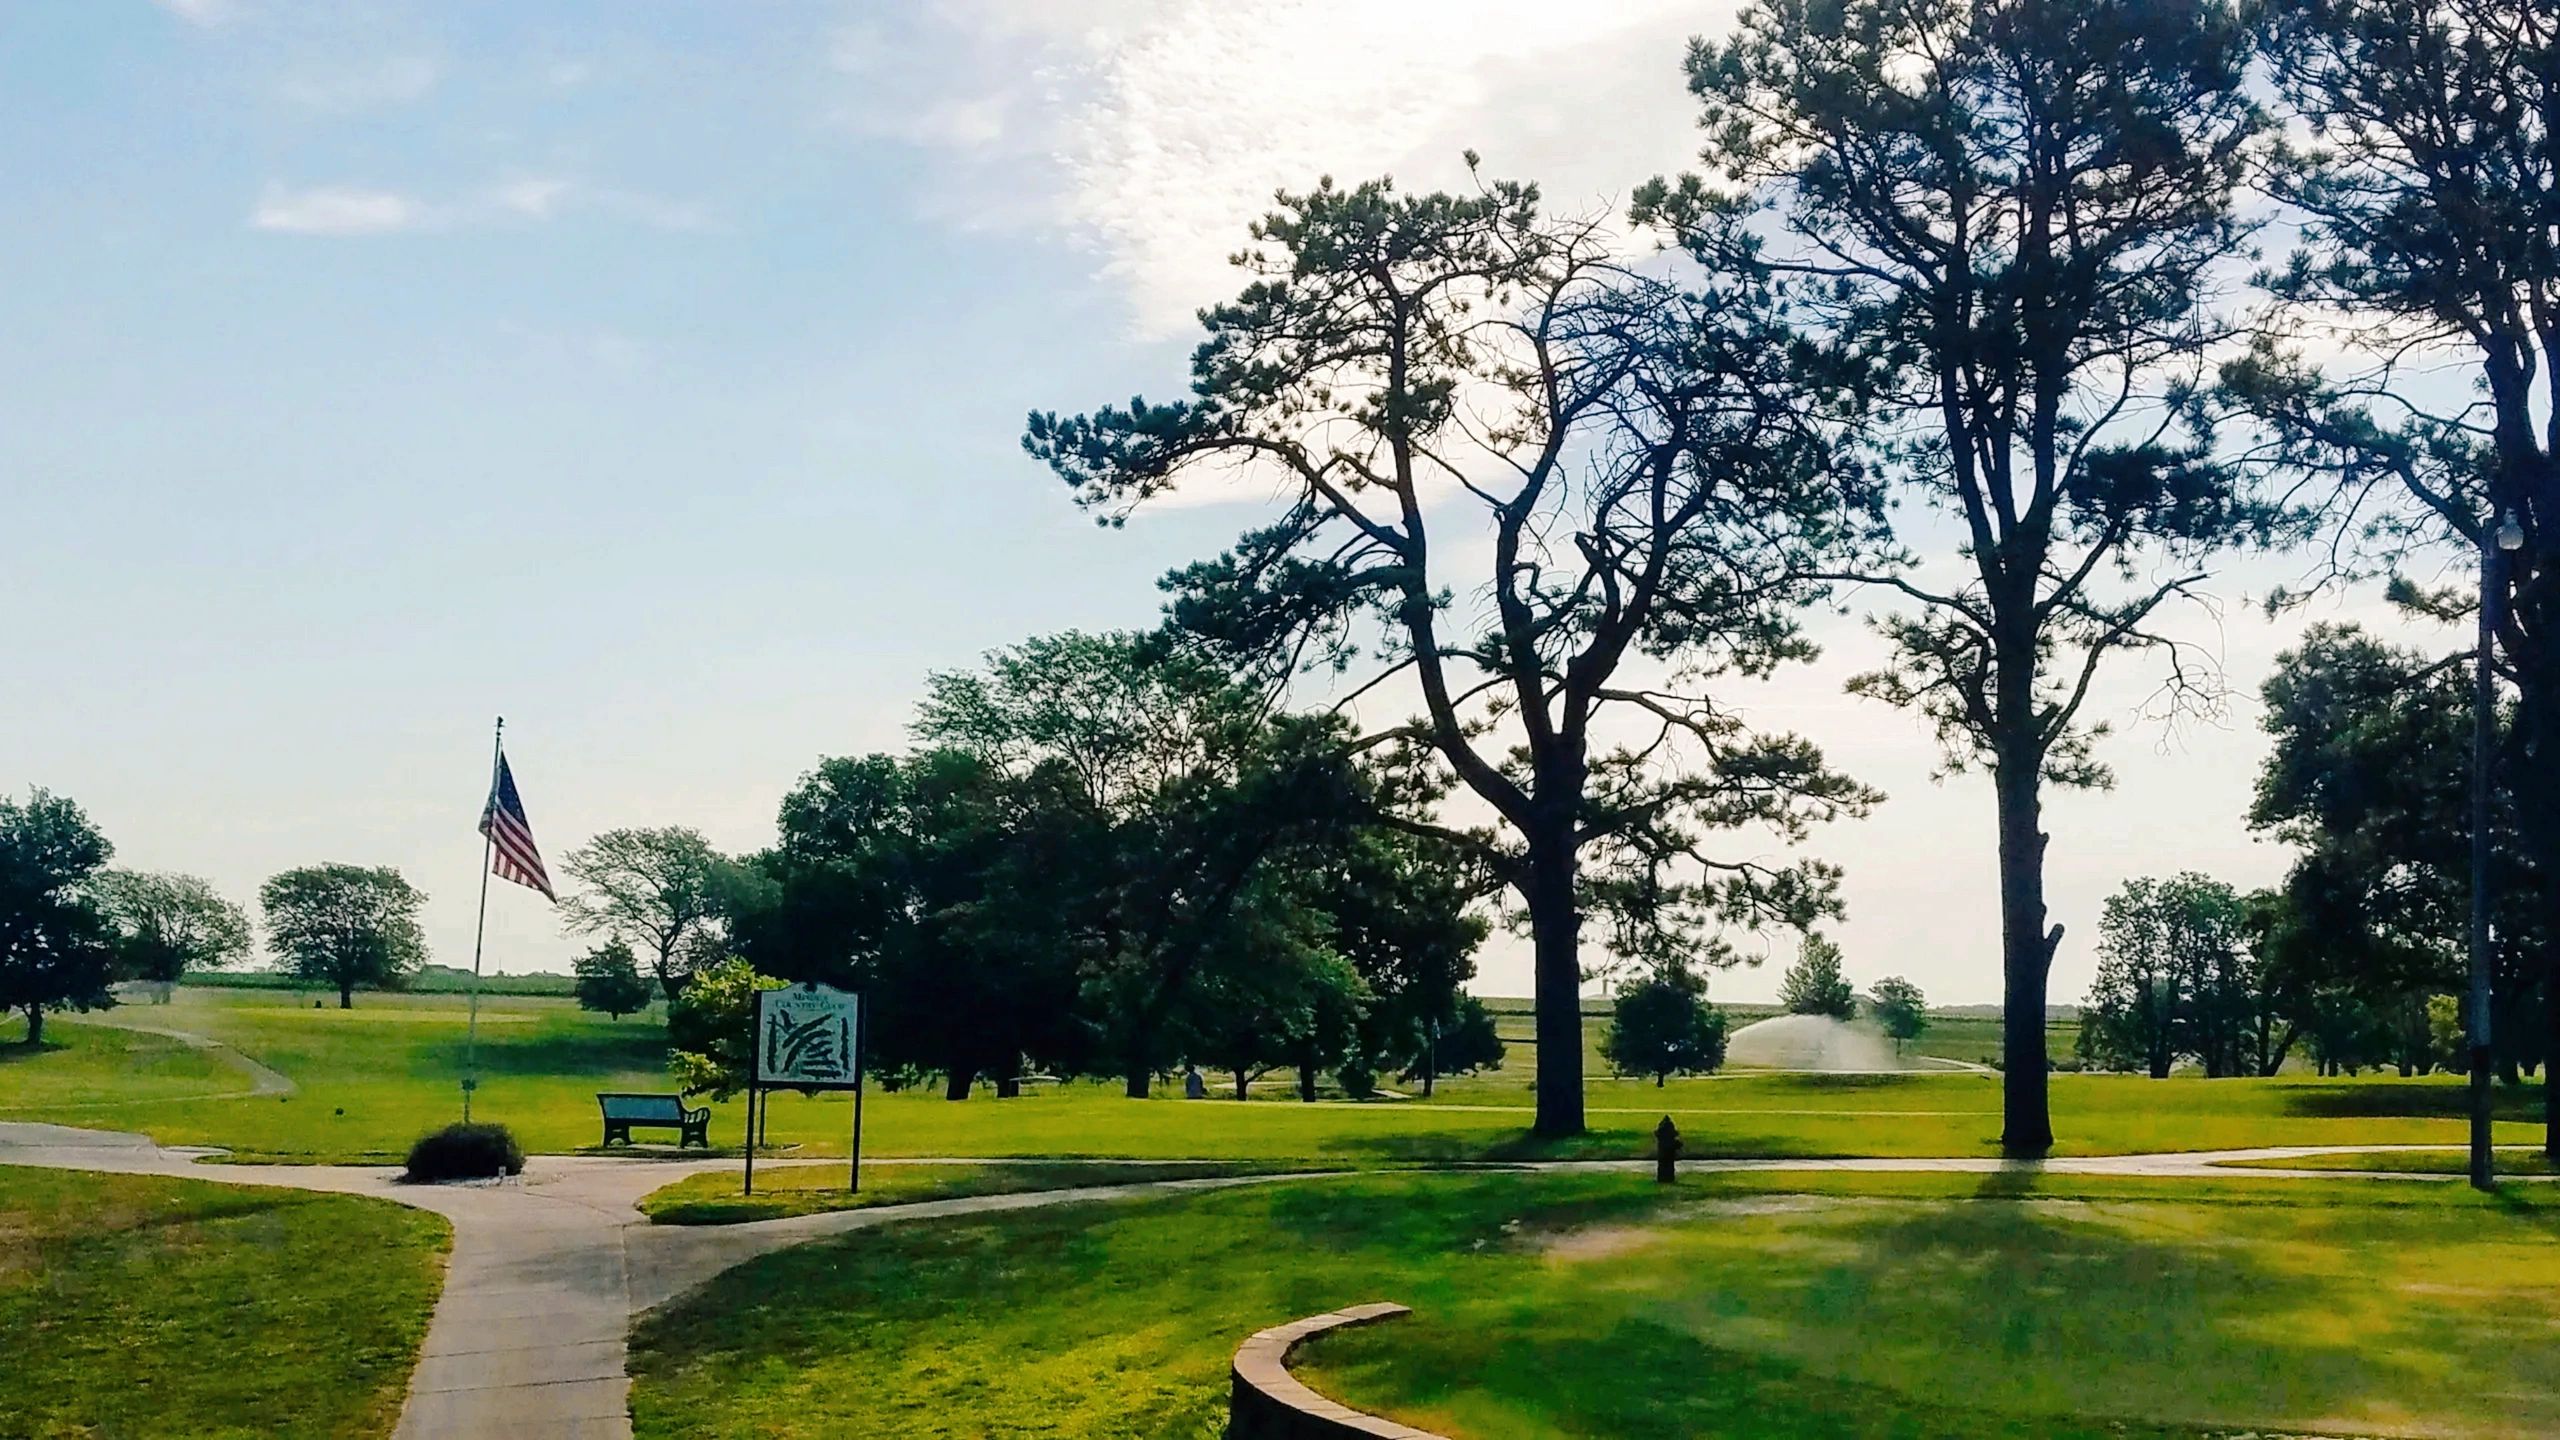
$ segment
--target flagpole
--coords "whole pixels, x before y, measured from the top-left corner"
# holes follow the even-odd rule
[[[484,835],[484,854],[480,874],[479,914],[476,926],[471,988],[469,992],[465,1074],[462,1084],[462,1118],[464,1123],[470,1123],[473,1093],[476,1089],[476,1030],[489,880],[492,871],[494,839],[485,805],[481,828]],[[494,802],[502,753],[503,716],[495,720],[489,794]]]

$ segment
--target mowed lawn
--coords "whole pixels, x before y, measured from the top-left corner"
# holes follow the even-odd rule
[[[47,1026],[45,1043],[32,1047],[22,1044],[23,1018],[14,1026],[0,1020],[0,1120],[31,1118],[30,1112],[93,1112],[85,1124],[122,1129],[126,1118],[110,1112],[129,1107],[210,1096],[244,1094],[253,1088],[247,1078],[215,1057],[175,1039],[136,1031],[95,1029],[56,1019]]]
[[[687,1225],[731,1224],[815,1213],[948,1199],[1175,1180],[1194,1180],[1253,1173],[1270,1167],[1223,1162],[1020,1161],[1001,1163],[864,1163],[860,1190],[850,1190],[845,1164],[791,1164],[757,1170],[754,1194],[744,1193],[740,1175],[727,1171],[698,1174],[662,1187],[642,1198],[637,1207],[655,1223]]]
[[[0,1167],[0,1437],[371,1437],[391,1433],[440,1283],[448,1230],[441,1218],[384,1201],[174,1179]]]
[[[1917,1068],[1928,1069],[1927,1060],[1952,1061],[1972,1066],[1996,1063],[2003,1049],[2001,1023],[1996,1015],[1934,1014],[1923,1034],[1902,1046],[1903,1055]],[[1495,1018],[1497,1032],[1511,1048],[1506,1060],[1506,1073],[1516,1072],[1523,1078],[1535,1074],[1537,1053],[1534,1043],[1534,1003],[1523,997],[1493,997],[1484,1001]],[[1610,1067],[1598,1048],[1609,1026],[1609,1008],[1604,1001],[1584,1000],[1581,1021],[1586,1075],[1608,1076]],[[2069,1061],[2074,1056],[2080,1027],[2075,1019],[2052,1019],[2046,1025],[2046,1051],[2054,1061]],[[1775,1005],[1721,1004],[1733,1030],[1784,1013]]]
[[[1255,1328],[1349,1304],[1390,1298],[1415,1306],[1415,1317],[1329,1338],[1303,1351],[1298,1373],[1337,1398],[1460,1437],[1701,1435],[1730,1440],[2081,1440],[2192,1437],[2265,1429],[2360,1435],[2515,1436],[2560,1433],[2560,1356],[2549,1343],[2560,1285],[2559,1212],[2544,1191],[2483,1201],[2456,1187],[2300,1182],[2138,1182],[1923,1176],[1693,1179],[1666,1190],[1636,1176],[1366,1176],[883,1228],[754,1261],[637,1328],[634,1413],[641,1437],[1211,1436],[1220,1422],[1232,1347]]]
[[[1283,1089],[1258,1089],[1252,1102],[1182,1101],[1172,1085],[1145,1102],[1127,1100],[1112,1081],[1035,1086],[1020,1099],[944,1102],[936,1089],[870,1094],[865,1146],[873,1156],[1201,1159],[1338,1166],[1497,1158],[1638,1156],[1649,1152],[1654,1123],[1670,1113],[1694,1155],[1989,1155],[1997,1149],[1998,1079],[1967,1073],[1841,1076],[1739,1073],[1654,1084],[1595,1075],[1588,1087],[1591,1134],[1561,1144],[1531,1140],[1529,1073],[1512,1068],[1443,1083],[1434,1098],[1300,1104]],[[417,1136],[458,1116],[466,1011],[458,995],[360,995],[353,1011],[279,991],[181,989],[177,1003],[53,1021],[44,1049],[12,1052],[13,1027],[0,1025],[0,1118],[142,1130],[163,1142],[223,1146],[250,1160],[384,1163],[397,1159]],[[2062,1153],[2213,1149],[2272,1144],[2460,1143],[2463,1088],[2449,1077],[2238,1080],[2056,1075],[2052,1095]],[[489,997],[482,1007],[478,1115],[510,1124],[531,1152],[571,1152],[598,1144],[597,1090],[668,1091],[663,1024],[645,1015],[614,1021],[554,997]],[[803,1156],[843,1155],[852,1109],[845,1097],[776,1096],[771,1134]],[[289,1096],[244,1097],[240,1071],[171,1041],[116,1028],[119,1019],[208,1035],[282,1072],[300,1087]],[[2538,1086],[2500,1092],[2502,1142],[2537,1141]],[[742,1104],[714,1104],[713,1140],[733,1147],[742,1131]]]

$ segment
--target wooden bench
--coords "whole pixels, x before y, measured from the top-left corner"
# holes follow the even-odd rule
[[[708,1148],[707,1130],[710,1113],[708,1107],[686,1110],[679,1095],[634,1093],[601,1093],[597,1095],[603,1117],[603,1144],[632,1143],[632,1127],[672,1128],[679,1131],[679,1148],[693,1143]]]

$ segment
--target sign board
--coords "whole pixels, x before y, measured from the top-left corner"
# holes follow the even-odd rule
[[[764,1087],[813,1090],[856,1088],[860,1076],[857,1054],[859,995],[818,984],[796,984],[783,989],[758,991],[755,998],[755,1049],[752,1083]]]

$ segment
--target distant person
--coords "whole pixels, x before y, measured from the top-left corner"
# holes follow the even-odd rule
[[[1183,1080],[1185,1098],[1191,1100],[1206,1099],[1207,1089],[1204,1078],[1195,1065],[1186,1064]]]

